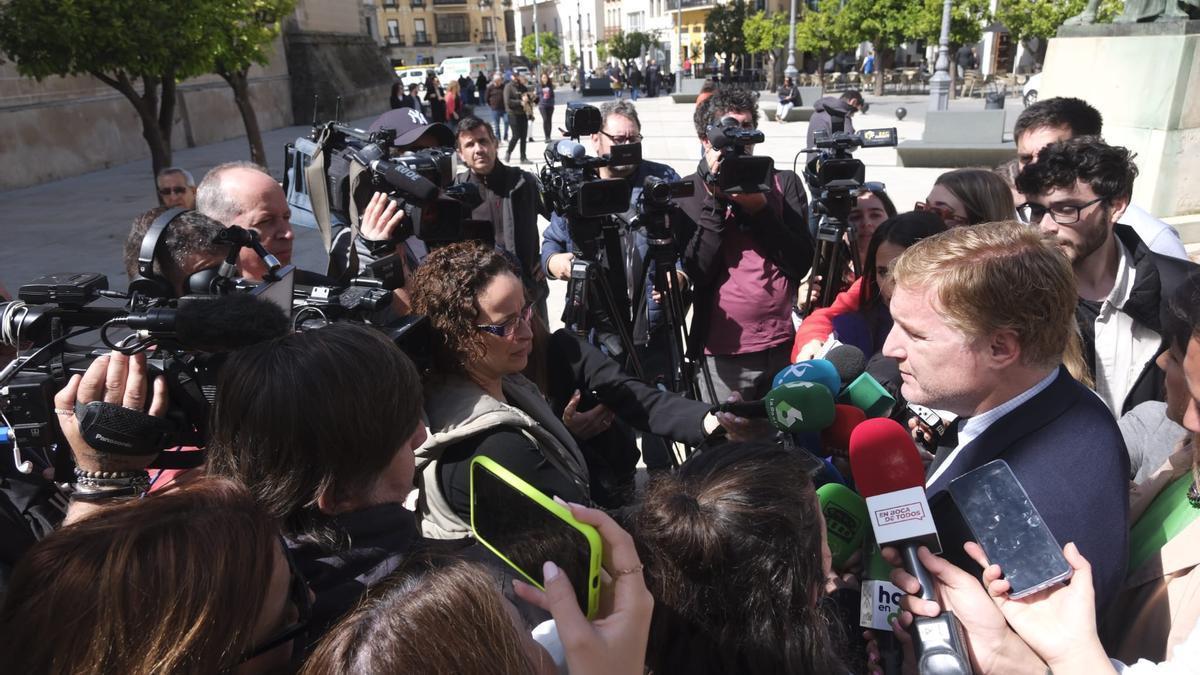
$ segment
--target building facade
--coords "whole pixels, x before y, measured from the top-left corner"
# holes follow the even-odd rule
[[[505,12],[512,0],[375,0],[377,15],[376,23],[379,33],[376,38],[392,66],[410,66],[439,63],[445,58],[475,56],[488,57],[491,68],[495,68],[507,52],[506,44],[509,40],[505,25]]]

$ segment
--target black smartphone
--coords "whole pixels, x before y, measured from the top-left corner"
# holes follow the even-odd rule
[[[961,514],[990,561],[1000,566],[1011,587],[1011,598],[1020,598],[1071,578],[1072,569],[1062,553],[1061,547],[1005,460],[994,460],[951,481],[948,489]]]
[[[536,587],[543,588],[542,566],[545,561],[554,561],[571,582],[581,609],[591,619],[598,609],[602,545],[598,530],[575,519],[567,508],[556,502],[489,457],[477,456],[471,462],[471,526],[474,537]]]

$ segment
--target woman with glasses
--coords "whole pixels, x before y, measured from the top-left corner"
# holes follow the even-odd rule
[[[589,472],[583,455],[572,436],[532,382],[522,375],[533,349],[532,312],[516,269],[502,253],[477,242],[461,242],[433,251],[414,275],[413,284],[414,310],[430,318],[433,347],[433,370],[425,384],[425,404],[430,436],[419,450],[422,529],[427,538],[456,539],[467,537],[470,502],[469,467],[473,456],[488,455],[545,493],[578,503],[590,503]]]
[[[267,673],[287,669],[300,651],[293,641],[307,629],[311,595],[284,545],[276,523],[242,485],[232,480],[208,477],[169,492],[113,506],[55,532],[34,546],[15,568],[0,615],[0,660],[6,672],[51,674],[100,673],[146,674],[161,673]]]
[[[1002,178],[991,171],[983,169],[957,169],[939,175],[925,202],[916,202],[915,211],[931,211],[938,214],[950,228],[989,222],[1009,221],[1013,219],[1015,208],[1011,191]]]

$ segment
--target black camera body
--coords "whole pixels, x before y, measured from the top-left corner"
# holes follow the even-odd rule
[[[744,129],[735,118],[728,116],[707,127],[706,136],[712,148],[721,153],[721,165],[717,174],[705,174],[705,181],[715,186],[722,192],[730,195],[769,192],[771,182],[771,173],[774,167],[773,158],[750,155],[750,146],[765,142],[765,135],[757,129]]]
[[[572,231],[572,239],[577,242],[596,238],[599,233],[583,225],[583,221],[625,212],[629,207],[632,191],[628,181],[621,179],[603,179],[598,175],[601,167],[634,165],[641,162],[641,144],[635,143],[613,146],[609,154],[601,157],[587,156],[585,147],[577,142],[581,136],[599,132],[602,127],[602,116],[596,107],[576,102],[568,105],[566,116],[566,134],[573,140],[563,140],[548,144],[545,153],[546,164],[540,175],[544,199],[553,211],[568,219],[570,226],[583,229]]]

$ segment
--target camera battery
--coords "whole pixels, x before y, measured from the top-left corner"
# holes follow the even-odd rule
[[[52,304],[72,306],[81,306],[89,303],[100,297],[99,291],[108,289],[108,281],[105,275],[97,273],[59,273],[39,277],[19,288],[18,295],[19,299],[29,304]]]

